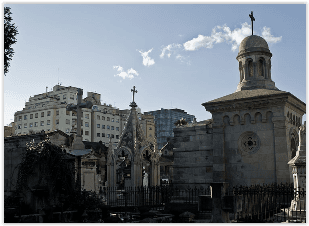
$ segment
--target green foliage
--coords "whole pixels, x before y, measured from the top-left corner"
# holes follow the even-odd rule
[[[67,159],[67,154],[61,148],[50,143],[48,139],[36,144],[30,143],[22,157],[22,161],[19,166],[18,178],[17,183],[17,190],[20,192],[30,190],[29,183],[29,178],[36,178],[37,182],[36,186],[48,187],[49,192],[54,194],[61,193],[65,195],[70,194],[74,189],[74,181],[75,173],[74,162],[69,163]]]
[[[14,54],[14,50],[11,46],[17,42],[16,36],[18,33],[17,26],[16,28],[15,23],[12,23],[12,19],[11,14],[10,7],[4,7],[4,74],[8,73],[8,69],[10,66],[10,62],[8,61],[11,61]]]

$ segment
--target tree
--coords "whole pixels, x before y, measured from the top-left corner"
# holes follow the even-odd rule
[[[17,27],[16,27],[14,23],[12,23],[12,19],[11,14],[10,7],[4,7],[4,74],[8,73],[8,69],[10,66],[10,62],[8,61],[12,60],[12,58],[14,54],[14,50],[11,46],[17,42],[16,36],[18,33]]]

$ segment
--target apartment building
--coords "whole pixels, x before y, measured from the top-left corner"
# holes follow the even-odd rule
[[[179,109],[165,109],[161,108],[160,110],[145,112],[144,111],[144,115],[150,115],[154,116],[155,128],[155,135],[157,139],[158,148],[161,149],[167,142],[167,138],[170,137],[174,137],[173,130],[176,126],[173,124],[179,119],[183,118],[189,123],[191,123],[195,117],[195,116],[189,114],[183,110]]]
[[[57,85],[54,86],[52,91],[30,97],[28,102],[26,102],[25,107],[22,111],[17,111],[14,116],[15,130],[15,134],[26,134],[41,131],[49,131],[60,130],[68,134],[76,133],[77,129],[77,113],[74,111],[67,111],[65,107],[69,104],[77,104],[77,92],[78,88],[69,86],[67,87]],[[91,101],[93,104],[92,109],[82,108],[81,129],[81,133],[84,141],[98,142],[101,141],[105,144],[109,143],[110,137],[115,146],[116,146],[122,131],[124,129],[130,110],[120,110],[111,105],[101,104],[101,94],[91,92],[87,92],[87,96],[81,102]],[[145,130],[152,126],[150,122],[145,123]],[[141,110],[138,109],[139,118],[142,120]]]

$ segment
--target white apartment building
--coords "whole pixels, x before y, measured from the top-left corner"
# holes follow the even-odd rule
[[[77,113],[74,111],[67,111],[66,106],[71,103],[76,104],[77,102],[77,92],[78,88],[69,86],[67,87],[57,85],[54,86],[52,91],[30,97],[28,102],[26,102],[25,107],[22,111],[17,111],[14,116],[15,130],[15,135],[22,134],[26,134],[34,132],[60,130],[68,134],[76,133],[77,127]],[[97,93],[87,92],[87,97],[82,100],[82,102],[90,101],[94,104],[91,109],[82,108],[81,133],[84,141],[98,142],[101,141],[105,144],[109,143],[110,136],[115,146],[117,145],[120,136],[130,112],[130,110],[120,110],[111,105],[103,104],[102,106],[100,99],[101,95]],[[141,109],[137,108],[142,122],[144,130],[155,130],[154,123],[150,123],[151,119],[147,117],[148,122],[146,122],[141,113]],[[154,127],[150,129],[147,127]]]

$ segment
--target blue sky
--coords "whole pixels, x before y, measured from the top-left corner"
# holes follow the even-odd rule
[[[200,104],[235,92],[239,79],[238,63],[236,58],[240,41],[250,34],[251,24],[249,15],[252,10],[255,18],[254,27],[254,34],[265,37],[272,53],[272,78],[279,89],[290,92],[305,102],[306,98],[306,4],[180,4],[66,4],[4,4],[11,7],[13,21],[18,27],[17,43],[13,47],[15,52],[8,75],[3,78],[4,100],[4,125],[10,124],[14,117],[14,112],[21,110],[30,96],[45,92],[46,86],[50,89],[59,82],[66,86],[81,87],[84,91],[84,98],[88,91],[100,93],[102,103],[112,104],[121,109],[127,109],[132,99],[131,88],[135,85],[138,91],[135,97],[136,102],[143,112],[157,110],[161,108],[180,108],[196,116],[198,121],[211,118],[211,114]]]

